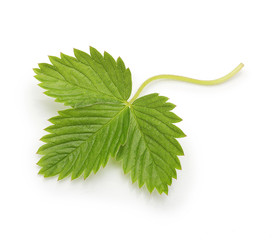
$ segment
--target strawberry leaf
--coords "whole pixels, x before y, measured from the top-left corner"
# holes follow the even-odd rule
[[[95,49],[91,47],[90,54],[74,49],[75,58],[61,53],[61,57],[49,57],[51,64],[42,63],[35,69],[36,77],[41,83],[38,85],[47,90],[45,94],[52,97],[57,101],[73,107],[59,112],[59,115],[49,120],[53,125],[45,129],[49,133],[41,139],[45,144],[39,148],[38,153],[44,155],[37,164],[42,167],[39,173],[47,177],[58,175],[60,180],[70,175],[73,180],[82,175],[87,178],[92,172],[96,173],[101,166],[105,167],[110,157],[122,162],[124,173],[130,173],[133,182],[137,181],[140,188],[145,184],[150,193],[155,189],[160,193],[168,194],[168,187],[177,176],[176,170],[182,168],[178,156],[183,155],[183,151],[176,138],[186,137],[184,133],[173,124],[182,120],[172,112],[175,106],[171,103],[167,102],[168,98],[155,93],[138,98],[139,94],[148,83],[158,79],[171,79],[203,85],[213,85],[223,83],[236,74],[243,66],[242,62],[232,72],[219,79],[208,81],[173,75],[158,75],[147,79],[128,102],[132,88],[130,71],[119,57],[116,62],[113,57],[105,52],[103,56]]]
[[[56,100],[72,107],[64,111],[60,111],[58,116],[54,117],[49,120],[53,125],[45,129],[49,133],[41,139],[45,144],[39,148],[38,154],[44,155],[37,164],[41,167],[39,173],[47,177],[58,175],[60,180],[70,175],[72,179],[82,176],[86,179],[92,172],[96,173],[101,166],[105,167],[110,157],[123,162],[123,168],[125,173],[131,172],[132,181],[138,181],[140,188],[144,183],[151,193],[155,187],[159,193],[168,193],[168,187],[172,182],[172,178],[176,178],[176,169],[182,169],[177,155],[183,155],[183,150],[175,138],[185,136],[181,130],[172,124],[182,120],[170,111],[176,106],[167,102],[168,98],[153,94],[142,97],[132,102],[127,102],[131,92],[131,74],[120,57],[116,62],[112,56],[105,52],[103,56],[94,48],[90,48],[90,54],[74,49],[75,58],[61,53],[61,58],[55,57],[49,57],[52,64],[41,63],[35,70],[36,77],[40,82],[40,86],[47,90],[45,94],[55,98]]]

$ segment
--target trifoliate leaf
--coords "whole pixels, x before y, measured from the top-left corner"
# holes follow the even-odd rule
[[[240,71],[244,64],[240,64],[230,73],[223,77],[212,81],[199,80],[175,75],[157,75],[146,80],[137,91],[132,99],[128,102],[131,92],[131,73],[119,57],[116,62],[112,56],[105,52],[103,56],[95,49],[90,47],[90,55],[79,50],[74,50],[75,58],[62,54],[60,58],[56,57],[49,57],[52,64],[42,63],[34,70],[42,88],[47,90],[45,94],[55,98],[56,100],[72,107],[72,108],[59,112],[59,116],[49,119],[52,125],[45,129],[49,134],[40,139],[46,143],[38,149],[38,153],[44,155],[37,164],[42,167],[39,173],[46,177],[59,175],[59,180],[71,175],[72,180],[82,175],[87,178],[93,170],[95,174],[101,166],[105,166],[109,158],[113,157],[122,162],[124,173],[131,173],[132,182],[137,181],[140,188],[145,184],[151,193],[155,187],[159,193],[168,193],[168,186],[172,184],[172,179],[177,177],[176,169],[182,169],[178,156],[183,155],[183,151],[176,138],[186,137],[184,133],[173,124],[182,120],[171,111],[176,106],[166,101],[169,99],[154,93],[137,99],[143,88],[149,83],[157,79],[168,78],[203,85],[215,85],[226,81]]]
[[[49,133],[41,139],[45,144],[39,148],[38,153],[44,155],[37,164],[42,168],[39,173],[47,177],[58,175],[60,180],[70,175],[73,180],[82,175],[87,178],[93,170],[95,174],[101,166],[105,166],[109,158],[113,157],[117,160],[122,161],[124,173],[130,172],[132,181],[138,181],[139,187],[145,184],[151,193],[155,187],[159,193],[168,193],[168,187],[172,182],[172,178],[177,178],[176,169],[181,169],[181,165],[177,156],[183,155],[183,151],[176,138],[185,137],[184,133],[173,124],[182,120],[170,111],[176,106],[166,101],[169,99],[154,93],[135,100],[144,86],[140,88],[133,98],[128,102],[131,91],[131,73],[120,58],[116,61],[106,52],[103,56],[96,50],[90,47],[90,55],[79,50],[74,50],[75,58],[62,54],[60,58],[56,57],[49,57],[51,64],[42,63],[35,69],[36,77],[40,82],[40,86],[47,90],[45,94],[55,98],[56,100],[72,107],[64,111],[60,111],[58,116],[54,117],[49,120],[53,125],[45,129]]]

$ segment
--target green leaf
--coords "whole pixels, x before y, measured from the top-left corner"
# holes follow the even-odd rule
[[[39,173],[47,177],[58,175],[60,180],[70,175],[73,180],[83,175],[86,179],[92,172],[96,173],[101,167],[106,165],[110,156],[122,162],[124,173],[130,172],[132,181],[138,181],[139,187],[145,184],[151,193],[155,187],[159,193],[168,193],[168,187],[172,182],[172,178],[177,178],[176,169],[182,169],[178,156],[183,155],[183,151],[176,138],[185,137],[184,133],[173,124],[182,120],[170,111],[176,106],[166,101],[169,99],[155,93],[136,99],[143,87],[140,88],[138,93],[128,102],[131,91],[131,74],[120,57],[116,61],[106,51],[103,56],[95,48],[90,48],[90,55],[79,50],[74,50],[75,58],[61,53],[61,58],[55,57],[49,57],[52,64],[41,63],[38,68],[34,69],[37,78],[40,82],[40,86],[47,90],[45,94],[54,98],[58,101],[70,106],[68,110],[60,111],[58,116],[54,117],[49,120],[53,125],[45,129],[49,133],[41,139],[45,144],[39,148],[38,153],[44,155],[38,163],[41,168]]]
[[[155,187],[159,193],[168,193],[168,185],[172,184],[172,178],[177,178],[176,169],[181,169],[180,161],[177,156],[183,155],[183,150],[178,142],[175,138],[185,137],[185,134],[177,127],[173,123],[179,122],[182,120],[170,111],[176,106],[167,102],[168,98],[154,94],[150,94],[136,100],[131,107],[131,113],[130,128],[128,134],[127,142],[120,149],[116,158],[123,161],[123,168],[125,173],[131,172],[131,177],[133,182],[137,181],[140,188],[144,183],[151,193]]]
[[[61,58],[50,56],[49,58],[52,64],[52,65],[44,63],[39,64],[39,68],[34,69],[37,79],[41,81],[40,86],[47,90],[44,94],[56,98],[57,101],[73,107],[88,106],[95,103],[106,102],[114,103],[125,102],[130,97],[131,89],[131,75],[130,70],[126,68],[121,58],[117,58],[117,63],[112,56],[105,52],[103,57],[98,51],[91,47],[90,50],[91,55],[75,49],[74,52],[76,58],[61,54]]]
[[[106,103],[104,104],[96,104],[89,106],[80,108],[63,110],[59,112],[59,116],[52,118],[49,120],[53,125],[45,129],[49,134],[40,139],[45,143],[37,152],[44,155],[37,164],[42,167],[39,173],[47,177],[53,176],[59,174],[59,180],[71,174],[72,180],[78,177],[84,172],[84,178],[88,177],[92,170],[95,174],[101,166],[105,166],[110,156],[115,157],[120,145],[125,143],[129,126],[130,112],[129,108],[125,105],[121,104],[112,104]]]

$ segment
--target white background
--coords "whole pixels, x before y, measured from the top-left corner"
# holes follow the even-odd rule
[[[148,0],[130,1],[82,1],[43,1],[0,1],[0,60],[1,102],[0,135],[1,146],[0,203],[0,238],[4,240],[17,239],[54,239],[187,239],[191,240],[210,239],[278,239],[278,154],[277,150],[278,128],[277,104],[278,100],[278,69],[277,0],[231,0],[154,1]],[[72,54],[74,47],[88,52],[90,44],[102,52],[105,50],[115,57],[121,56],[133,74],[133,93],[146,78],[163,73],[182,75],[206,80],[221,77],[242,62],[246,65],[241,73],[223,85],[208,87],[167,80],[158,81],[149,85],[141,94],[157,92],[167,96],[178,106],[174,111],[184,120],[177,125],[189,136],[180,140],[186,156],[180,158],[183,170],[178,172],[178,180],[174,180],[168,195],[151,194],[131,183],[130,177],[123,174],[120,164],[110,161],[106,168],[85,180],[79,179],[72,182],[69,178],[58,182],[56,177],[45,179],[36,173],[40,170],[36,163],[40,159],[35,150],[42,144],[39,139],[46,133],[42,130],[50,124],[46,121],[64,107],[42,93],[32,70],[40,62],[49,62],[47,55]]]

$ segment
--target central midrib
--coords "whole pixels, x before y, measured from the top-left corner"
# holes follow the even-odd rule
[[[148,150],[150,154],[151,155],[153,154],[149,147],[145,138],[145,134],[143,132],[140,127],[140,124],[138,123],[136,114],[135,114],[133,109],[131,107],[131,115],[132,113],[135,120],[137,126],[141,135],[143,138],[145,145]],[[153,157],[151,156],[152,161],[153,164],[157,167],[158,167],[158,165],[155,161]],[[163,182],[161,179],[160,175],[158,174],[160,181]],[[141,180],[142,182],[142,179]]]

